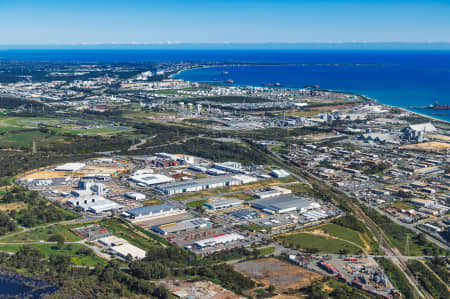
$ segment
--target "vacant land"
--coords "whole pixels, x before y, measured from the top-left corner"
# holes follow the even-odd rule
[[[365,247],[365,243],[363,241],[361,234],[357,231],[337,225],[332,223],[329,223],[306,230],[304,231],[314,233],[327,237],[335,237],[342,240],[346,240],[355,244],[361,247]]]
[[[8,212],[13,210],[18,211],[26,208],[27,207],[25,203],[23,202],[14,202],[12,203],[0,204],[0,211]]]
[[[162,204],[164,203],[164,201],[157,199],[148,199],[150,200],[146,200],[142,202],[145,206],[150,206]]]
[[[395,202],[390,205],[391,207],[396,208],[402,210],[408,210],[416,208],[414,205],[406,202],[400,201],[396,202]]]
[[[405,145],[406,146],[401,146],[400,149],[414,150],[425,151],[442,151],[450,148],[450,144],[449,143],[439,142],[424,142],[424,143]]]
[[[187,203],[187,206],[191,208],[199,208],[203,206],[207,201],[208,200],[196,200],[198,201],[194,201]]]
[[[450,136],[443,135],[439,134],[428,134],[427,137],[434,139],[436,139],[444,141],[450,141]]]
[[[243,262],[235,265],[236,270],[256,280],[261,283],[266,287],[273,285],[279,290],[286,290],[290,288],[295,289],[303,288],[310,285],[314,280],[322,278],[319,274],[314,273],[294,265],[279,260],[274,258],[265,258],[267,259],[262,259]]]
[[[357,254],[361,252],[361,248],[355,244],[351,242],[334,237],[330,236],[324,236],[320,234],[311,232],[300,232],[298,233],[292,233],[281,236],[277,238],[282,244],[290,248],[302,250],[308,252],[315,252],[337,254],[341,254],[345,253],[350,254]]]
[[[56,224],[56,225],[49,226],[36,229],[11,236],[0,240],[3,243],[12,243],[27,242],[31,242],[48,241],[51,236],[56,235],[62,235],[67,242],[73,242],[81,240],[81,239],[70,231],[71,226],[61,225]]]
[[[286,189],[288,189],[292,191],[292,192],[299,193],[308,193],[312,191],[311,187],[307,184],[293,184],[295,185],[286,186]]]

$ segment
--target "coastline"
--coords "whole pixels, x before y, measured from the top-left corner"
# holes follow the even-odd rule
[[[380,105],[391,108],[396,108],[401,110],[405,112],[411,113],[425,118],[431,120],[429,121],[441,122],[446,124],[450,124],[450,121],[445,120],[425,114],[419,112],[413,111],[403,107],[390,104],[385,104],[381,102],[377,99],[361,94],[339,90],[331,90],[329,91],[339,92],[347,94],[350,94],[362,97],[368,101],[373,101]],[[262,66],[268,64],[259,64],[238,63],[234,64],[210,65],[197,66],[191,68],[187,68],[180,70],[176,73],[169,76],[169,78],[173,78],[175,76],[182,76],[181,74],[184,72],[193,70],[210,68],[219,67],[225,67],[248,66]],[[240,86],[239,84],[233,83],[229,85],[236,86]],[[290,87],[290,89],[300,89],[298,88]],[[274,65],[286,65],[284,64],[271,64]],[[248,85],[251,86],[260,86],[258,85]],[[217,85],[221,85],[218,81]],[[184,78],[178,78],[184,80]],[[285,64],[288,65],[293,65],[291,64]],[[227,84],[223,86],[228,86]]]

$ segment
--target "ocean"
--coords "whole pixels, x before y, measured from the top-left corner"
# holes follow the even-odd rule
[[[217,67],[188,70],[174,76],[185,80],[204,82],[233,80],[235,85],[258,85],[277,82],[287,88],[301,88],[307,85],[318,85],[323,89],[356,93],[375,99],[384,104],[406,108],[442,120],[450,121],[450,110],[414,109],[410,107],[425,107],[437,101],[440,105],[450,104],[450,51],[440,50],[0,50],[0,59],[32,61],[97,62],[187,61],[192,62],[208,62],[217,61],[229,63],[246,63],[255,65],[249,66]],[[227,77],[221,74],[226,71]]]

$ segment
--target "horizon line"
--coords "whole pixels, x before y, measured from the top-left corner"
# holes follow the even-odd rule
[[[85,42],[81,43],[59,43],[37,44],[0,44],[0,50],[45,49],[142,49],[181,49],[186,50],[191,49],[195,50],[202,49],[263,49],[284,49],[288,50],[315,49],[384,49],[393,50],[397,49],[401,50],[408,49],[450,50],[450,41],[442,41],[438,42],[434,41],[416,42],[389,41],[381,42],[356,41],[348,42],[344,41],[332,42],[188,42],[167,41],[163,42],[107,42],[89,43]]]

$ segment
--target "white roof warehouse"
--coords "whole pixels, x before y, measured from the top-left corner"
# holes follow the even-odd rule
[[[320,204],[311,200],[304,198],[295,197],[291,196],[284,196],[280,197],[275,197],[267,199],[256,200],[251,202],[252,207],[259,209],[267,213],[272,214],[280,214],[289,212],[296,211],[303,213],[311,209],[320,208]]]
[[[164,175],[158,174],[151,174],[145,173],[147,174],[135,175],[130,177],[129,180],[134,182],[136,183],[140,183],[148,186],[152,186],[160,184],[170,183],[176,181],[172,178]]]
[[[235,233],[231,233],[233,234],[229,234],[215,237],[202,240],[200,240],[194,243],[194,245],[200,248],[210,247],[211,246],[215,246],[219,244],[224,244],[236,241],[243,240],[244,238],[243,236]]]
[[[162,193],[169,195],[177,194],[187,192],[196,192],[201,191],[207,189],[211,189],[224,187],[237,185],[241,185],[244,181],[242,179],[231,176],[221,176],[217,177],[212,177],[187,181],[182,181],[174,183],[166,184],[157,186],[156,189]]]
[[[184,212],[184,209],[179,209],[179,208],[169,204],[160,204],[162,205],[146,206],[129,210],[128,210],[121,215],[133,221],[153,218],[162,217],[170,215]]]

